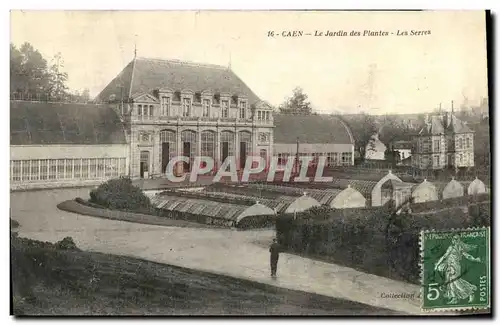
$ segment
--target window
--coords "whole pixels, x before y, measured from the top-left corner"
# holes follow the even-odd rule
[[[115,159],[109,158],[105,158],[104,165],[104,177],[108,177],[112,176],[113,171],[114,169],[112,165],[112,161],[116,160]]]
[[[65,179],[72,179],[73,177],[73,159],[65,159]]]
[[[440,150],[440,140],[434,140],[434,150],[435,152],[439,152]]]
[[[440,159],[439,155],[435,155],[437,156],[434,156],[434,164],[436,167],[440,166]]]
[[[75,159],[74,162],[74,178],[77,179],[81,178],[81,169],[82,159]]]
[[[81,178],[84,179],[88,179],[89,177],[89,159],[82,159],[81,172]]]
[[[21,179],[21,161],[17,160],[15,160],[11,162],[12,166],[12,173],[11,177],[13,181],[20,181]]]
[[[209,131],[203,131],[201,134],[201,155],[210,157],[215,158],[215,132]]]
[[[170,116],[170,97],[164,96],[162,96],[161,101],[161,114],[164,116]]]
[[[459,165],[462,165],[463,163],[463,155],[461,152],[459,155]]]
[[[262,120],[262,112],[261,111],[257,111],[257,120]]]
[[[229,116],[229,102],[227,100],[223,100],[222,102],[221,100],[222,117],[224,118],[228,118]]]
[[[24,181],[29,181],[30,179],[30,161],[28,160],[23,160],[25,161],[21,161],[22,170],[21,173],[21,180]]]
[[[203,102],[203,117],[209,117],[210,115],[210,100],[208,99],[204,99]]]
[[[89,178],[96,178],[97,176],[97,159],[89,159]]]
[[[30,180],[38,180],[39,178],[39,162],[41,161],[37,160],[32,160],[31,163],[31,169],[30,173],[31,175]]]
[[[187,98],[184,98],[183,101],[183,115],[184,117],[188,117],[191,116],[191,99]]]
[[[65,160],[63,159],[58,159],[57,162],[57,179],[64,179],[65,167]]]
[[[104,176],[104,166],[105,160],[106,159],[100,158],[98,159],[97,160],[97,177],[99,178],[103,178]]]
[[[458,149],[462,149],[463,147],[463,140],[464,139],[460,138],[458,140]]]
[[[49,170],[48,179],[51,180],[55,180],[56,178],[57,164],[57,160],[48,160],[49,166]]]
[[[138,106],[137,112],[138,116],[142,116],[142,105],[138,105],[137,108]]]
[[[240,119],[245,119],[246,117],[246,110],[247,106],[245,105],[248,104],[244,101],[240,101],[239,116]]]
[[[40,160],[40,180],[46,180],[48,176],[48,160]]]
[[[151,105],[149,107],[149,116],[153,116],[154,114],[154,107],[155,106]]]
[[[466,148],[469,149],[471,148],[471,142],[469,137],[467,137],[466,140]]]
[[[343,152],[341,158],[342,156],[342,165],[350,165],[351,163],[352,153],[348,152]]]

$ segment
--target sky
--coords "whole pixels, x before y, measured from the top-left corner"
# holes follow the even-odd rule
[[[11,11],[11,42],[17,46],[29,41],[48,61],[59,51],[62,55],[70,89],[77,90],[89,88],[92,96],[96,95],[133,59],[135,46],[139,57],[174,59],[231,66],[232,70],[261,98],[273,105],[278,105],[291,95],[294,87],[301,87],[308,96],[314,110],[324,113],[355,113],[363,111],[375,114],[396,113],[415,113],[431,111],[440,105],[447,110],[453,100],[456,108],[466,100],[471,104],[477,104],[482,97],[487,97],[487,72],[485,18],[484,11],[377,12],[219,11]],[[349,35],[351,31],[386,31],[388,36],[313,36],[317,32],[327,32],[344,31]],[[302,31],[302,37],[283,37],[282,32]],[[396,35],[413,31],[429,31],[426,35],[413,36]],[[268,37],[269,30],[275,32],[275,37]]]

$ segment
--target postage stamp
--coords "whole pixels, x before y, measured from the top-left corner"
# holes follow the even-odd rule
[[[422,231],[420,238],[421,259],[422,309],[426,311],[461,310],[468,310],[489,308],[491,295],[490,286],[490,227],[482,228],[455,229],[443,231]]]

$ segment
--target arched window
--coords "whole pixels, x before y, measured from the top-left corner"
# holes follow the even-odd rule
[[[225,159],[229,156],[234,156],[234,151],[235,135],[233,132],[229,131],[222,131],[220,135],[220,163],[223,163]]]
[[[167,130],[162,130],[159,134],[160,137],[159,146],[160,159],[161,173],[164,173],[169,161],[176,155],[177,151],[177,140],[175,131]]]
[[[201,134],[201,155],[204,156],[211,157],[215,160],[215,132],[211,131],[203,131]]]

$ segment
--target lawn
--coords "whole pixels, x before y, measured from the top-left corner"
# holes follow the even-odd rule
[[[390,315],[394,312],[350,301],[279,288],[244,280],[146,261],[129,257],[57,248],[54,244],[35,241],[23,238],[12,237],[11,244],[12,313],[16,315],[370,315]]]

